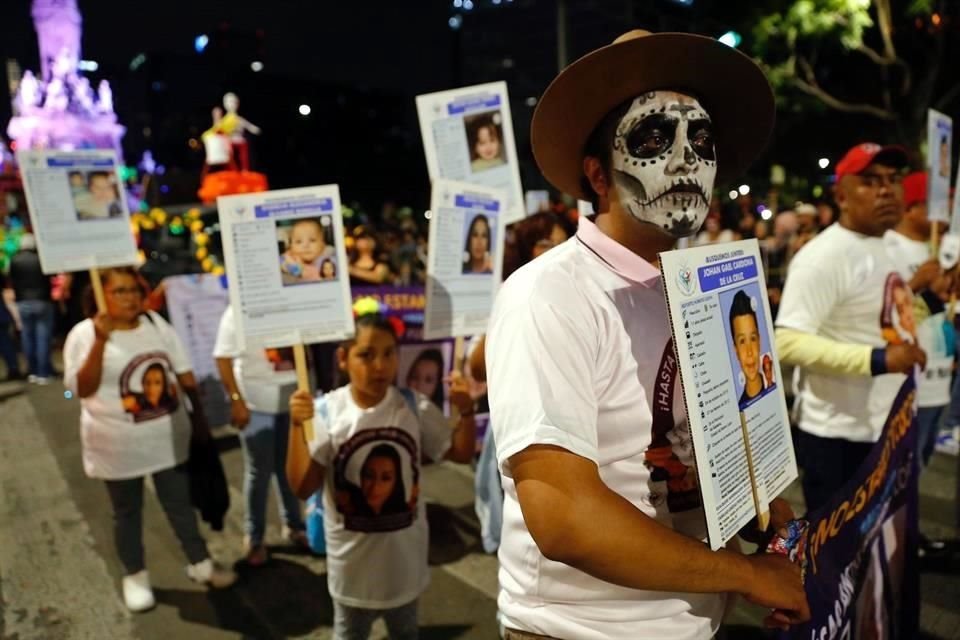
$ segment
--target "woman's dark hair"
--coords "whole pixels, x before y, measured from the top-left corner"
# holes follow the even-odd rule
[[[100,270],[100,277],[101,285],[105,286],[111,275],[126,275],[132,277],[135,281],[142,297],[146,298],[148,292],[148,288],[144,280],[137,270],[131,266],[115,267]],[[98,313],[98,308],[96,302],[92,283],[84,289],[82,300],[82,306],[85,317],[92,318]]]
[[[375,329],[387,332],[393,337],[395,342],[399,341],[396,329],[388,317],[380,313],[368,313],[355,318],[356,333],[359,334],[360,330],[366,328]],[[336,386],[341,387],[350,383],[348,372],[344,370],[339,370],[337,375]],[[339,347],[348,352],[351,347],[356,343],[355,337],[342,342]]]
[[[505,246],[504,255],[503,278],[504,280],[516,270],[534,258],[533,251],[539,242],[550,237],[554,228],[559,225],[569,237],[573,234],[572,226],[560,216],[552,212],[540,212],[524,219],[514,224],[512,230],[512,241]]]
[[[393,490],[381,509],[380,515],[403,513],[410,510],[406,497],[405,485],[403,481],[402,462],[396,447],[388,444],[380,444],[373,447],[365,459],[361,469],[360,479],[362,486],[363,471],[371,460],[375,458],[383,458],[388,459],[394,464],[396,479]],[[364,508],[368,506],[364,496]]]
[[[333,269],[333,276],[336,277],[336,265],[333,260],[327,258],[322,261],[320,267],[320,274],[322,278],[324,275],[324,267],[329,263]]]
[[[146,368],[141,378],[141,392],[146,399],[146,394],[143,386],[146,380],[148,374],[152,371],[159,371],[164,382],[162,393],[157,405],[159,407],[164,407],[171,403],[172,399],[169,393],[169,386],[166,369],[160,362],[154,362]]]
[[[742,289],[734,295],[729,314],[729,322],[731,339],[735,341],[734,333],[733,322],[736,317],[745,316],[750,315],[753,319],[755,324],[759,329],[759,324],[756,313],[753,308],[749,297]]]
[[[478,222],[482,222],[485,226],[487,230],[487,250],[490,251],[490,229],[491,231],[489,220],[485,214],[477,214],[473,219],[470,224],[465,242],[464,252],[469,255],[471,238]],[[468,257],[464,264],[469,264],[470,258]]]
[[[436,387],[430,399],[438,408],[443,409],[444,401],[444,391],[442,382],[445,366],[444,360],[441,351],[436,348],[429,348],[420,352],[408,370],[407,375],[406,386],[409,387],[409,381],[411,376],[418,365],[422,362],[429,362],[437,365],[438,378]]]

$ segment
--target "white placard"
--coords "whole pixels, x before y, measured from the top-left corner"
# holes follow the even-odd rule
[[[416,103],[429,175],[432,182],[440,178],[451,179],[503,190],[508,197],[505,225],[526,217],[524,195],[522,190],[507,86],[505,82],[497,82],[417,96]]]
[[[432,217],[430,223],[424,331],[425,340],[481,334],[485,332],[501,277],[505,225],[504,219],[506,196],[503,191],[438,178],[433,184],[431,203]]]
[[[928,182],[927,209],[929,221],[950,221],[949,198],[951,170],[952,119],[948,116],[931,109],[928,112],[928,137],[927,160]]]
[[[230,298],[242,340],[257,338],[257,344],[268,348],[341,340],[354,336],[354,329],[339,191],[337,184],[221,197],[217,199]]]
[[[957,195],[960,193],[960,168],[957,172],[956,185],[952,199],[952,211],[950,224],[949,228],[956,233],[960,233],[960,196]]]
[[[692,438],[711,548],[719,549],[756,515],[741,421],[741,412],[746,422],[761,502],[777,497],[798,475],[782,379],[774,342],[774,334],[758,242],[750,240],[660,253],[660,263],[674,335],[683,392]]]
[[[53,151],[18,151],[17,160],[23,179],[24,187],[43,272],[47,274],[85,270],[95,267],[107,267],[137,264],[138,256],[119,170],[120,164],[114,150]]]
[[[209,274],[193,274],[168,277],[164,281],[165,292],[167,307],[172,325],[186,348],[192,364],[192,369],[198,381],[210,377],[219,377],[213,355],[220,319],[229,302],[228,292],[224,287],[220,276]]]
[[[550,195],[548,190],[529,190],[525,192],[525,207],[527,215],[531,215],[550,210]]]

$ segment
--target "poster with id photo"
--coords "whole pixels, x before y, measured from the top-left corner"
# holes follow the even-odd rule
[[[929,220],[946,222],[950,220],[949,199],[950,201],[951,166],[952,118],[931,108],[928,112],[927,168],[928,174],[928,203],[927,210]]]
[[[343,340],[353,335],[354,330],[339,192],[336,184],[223,197],[217,198],[230,297],[243,345],[249,338],[265,348]]]
[[[18,151],[17,157],[24,183],[24,188],[43,272],[47,274],[85,270],[92,268],[130,265],[138,263],[138,253],[130,224],[128,208],[119,171],[120,164],[114,150],[55,151],[54,150]]]
[[[506,197],[503,191],[442,179],[433,182],[427,271],[426,304],[424,319],[424,340],[431,340],[480,334],[485,332],[501,277],[504,240],[504,217]]]
[[[774,342],[774,333],[758,242],[750,240],[660,253],[660,263],[679,366],[681,384],[691,432],[710,545],[718,550],[757,514],[749,463],[757,484],[757,500],[763,509],[798,476],[782,379]],[[745,428],[749,436],[750,457],[743,434]]]
[[[440,178],[460,181],[501,190],[506,193],[505,225],[526,217],[525,204],[521,183],[506,82],[496,82],[417,96],[416,103],[429,175],[432,182]]]

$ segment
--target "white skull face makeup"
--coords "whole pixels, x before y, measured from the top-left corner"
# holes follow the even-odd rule
[[[706,218],[717,169],[715,148],[710,117],[695,98],[672,91],[657,91],[644,94],[634,99],[627,112],[617,124],[612,153],[612,180],[617,189],[621,206],[639,220],[656,226],[666,233],[678,238],[689,236],[697,232]]]

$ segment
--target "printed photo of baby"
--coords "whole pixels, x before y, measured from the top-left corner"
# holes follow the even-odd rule
[[[501,166],[507,163],[503,142],[502,117],[499,111],[495,111],[465,117],[464,121],[467,137],[471,163],[471,173],[477,173]]]
[[[279,264],[283,286],[335,281],[338,273],[332,216],[315,217],[281,221],[277,223]]]

